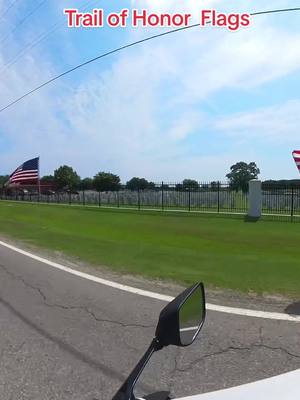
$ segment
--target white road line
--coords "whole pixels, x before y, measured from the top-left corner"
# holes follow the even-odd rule
[[[125,285],[104,279],[85,273],[81,272],[51,261],[18,248],[2,241],[0,241],[0,245],[18,253],[40,262],[62,271],[66,272],[84,279],[89,280],[104,285],[130,293],[167,302],[173,301],[173,297]],[[276,320],[280,320],[300,323],[300,316],[287,315],[283,313],[269,312],[223,306],[207,303],[206,305],[208,310],[237,315],[267,319]]]

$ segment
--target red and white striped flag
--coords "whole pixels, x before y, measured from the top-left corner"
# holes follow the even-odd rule
[[[293,157],[299,172],[300,172],[300,150],[294,150],[292,154],[293,154]]]
[[[34,183],[38,182],[39,178],[39,158],[35,158],[25,162],[20,166],[10,175],[9,179],[8,184],[17,183]]]

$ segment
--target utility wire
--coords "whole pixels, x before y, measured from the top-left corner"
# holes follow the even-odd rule
[[[10,3],[10,4],[4,11],[0,17],[0,22],[3,19],[10,10],[15,4],[15,3],[20,0],[15,0]]]
[[[38,4],[27,14],[16,24],[12,30],[1,39],[0,44],[3,44],[8,38],[11,34],[12,34],[18,29],[34,14],[49,0],[43,0]]]
[[[17,54],[14,58],[10,59],[7,63],[3,65],[0,71],[1,75],[13,65],[24,55],[33,48],[43,41],[59,28],[60,23],[56,23],[52,25],[51,29],[43,33],[36,37],[34,41],[25,46],[22,51]]]
[[[102,54],[98,56],[88,60],[52,78],[26,93],[20,97],[10,103],[4,107],[0,109],[0,113],[11,107],[25,98],[46,86],[59,79],[81,68],[98,60],[118,52],[137,45],[151,40],[171,34],[185,30],[191,29],[199,26],[202,24],[199,23],[191,25],[185,27],[181,27],[154,35],[145,38],[125,45],[112,50]],[[250,15],[254,16],[279,13],[288,12],[300,11],[300,7],[292,8],[271,10],[251,13]]]
[[[47,31],[40,34],[31,42],[26,45],[15,57],[11,59],[5,64],[1,67],[0,73],[1,75],[8,69],[13,65],[24,55],[29,51],[45,40],[61,27],[65,25],[64,21],[60,22],[57,22],[50,27]],[[82,10],[84,11],[98,2],[98,0],[96,1],[91,1],[91,0],[87,2]]]

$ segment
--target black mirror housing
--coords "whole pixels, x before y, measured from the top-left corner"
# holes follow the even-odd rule
[[[205,298],[204,287],[202,283],[198,283],[183,291],[161,311],[155,335],[148,349],[113,398],[113,400],[135,400],[133,391],[136,383],[152,355],[157,351],[168,345],[187,346],[193,342],[202,328],[205,318]],[[181,309],[185,311],[182,316],[180,314]],[[197,319],[193,318],[194,314],[197,316]],[[184,336],[187,331],[189,336]],[[192,325],[196,322],[196,326]],[[197,301],[197,294],[199,297]],[[193,301],[189,303],[192,298]]]
[[[200,322],[193,340],[194,340],[200,331],[203,325],[205,318],[206,311],[205,302],[205,296],[204,287],[203,283],[198,283],[186,289],[166,306],[161,312],[159,318],[158,324],[156,330],[155,336],[161,348],[170,345],[180,346],[183,347],[187,346],[192,343],[182,343],[180,335],[180,321],[179,314],[181,308],[188,299],[194,294],[196,290],[201,290],[202,304],[199,304],[199,309],[201,306],[201,320]]]

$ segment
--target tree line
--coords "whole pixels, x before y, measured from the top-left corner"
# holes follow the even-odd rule
[[[55,170],[53,175],[49,175],[41,177],[41,184],[45,185],[49,184],[53,185],[59,189],[76,190],[95,190],[100,192],[103,191],[116,191],[124,187],[129,190],[138,190],[155,189],[156,185],[155,183],[146,179],[147,178],[134,177],[127,181],[125,185],[122,185],[120,178],[118,175],[108,172],[103,171],[96,174],[93,178],[87,177],[83,179],[80,178],[76,171],[71,167],[64,165]],[[182,182],[176,185],[176,190],[185,190],[188,188],[194,190],[199,188],[199,184],[196,180],[190,179],[184,179]],[[164,184],[164,188],[168,188],[168,184]]]
[[[46,175],[42,177],[40,181],[42,186],[47,185],[54,187],[58,190],[66,190],[70,191],[81,190],[112,191],[116,191],[124,187],[129,190],[135,190],[156,189],[155,183],[144,178],[134,177],[127,181],[125,185],[122,185],[119,175],[103,171],[97,173],[93,178],[89,177],[81,179],[77,172],[70,166],[64,165],[56,169],[52,175]],[[257,179],[260,171],[255,162],[246,163],[241,161],[231,166],[229,172],[226,177],[232,190],[247,192],[250,179]],[[220,183],[216,181],[204,184],[199,184],[195,179],[185,179],[174,187],[176,191],[197,191],[201,186],[202,190],[206,188],[214,191],[220,190]],[[291,185],[300,185],[300,180],[268,180],[263,182],[263,188],[272,185],[290,186]],[[8,175],[0,175],[0,188],[3,188],[9,177]],[[164,184],[164,188],[168,188],[168,184]]]
[[[113,191],[117,191],[122,187],[120,178],[118,175],[108,172],[99,172],[92,178],[89,177],[81,179],[77,173],[72,167],[64,165],[55,170],[53,175],[45,176],[41,178],[41,184],[45,184],[50,183],[55,185],[58,189],[79,190]],[[230,167],[230,172],[225,176],[228,178],[230,186],[234,190],[248,191],[248,184],[251,179],[256,179],[260,173],[260,171],[255,162],[248,163],[242,162],[238,162]],[[155,183],[144,178],[134,177],[125,183],[125,188],[129,190],[135,190],[156,189]],[[196,191],[200,188],[200,184],[195,179],[185,179],[174,187],[176,191]],[[220,186],[219,182],[215,181],[208,184],[201,184],[201,189],[219,190]],[[164,188],[168,189],[168,184],[164,184]]]
[[[110,172],[100,171],[93,178],[89,177],[82,179],[80,177],[75,170],[71,167],[64,165],[55,170],[53,175],[43,176],[41,179],[41,184],[51,184],[59,189],[78,190],[95,190],[100,192],[103,191],[117,191],[122,187],[120,177],[117,175]],[[131,190],[140,189],[149,189],[155,187],[155,183],[149,182],[144,178],[134,177],[126,183],[126,188]]]

